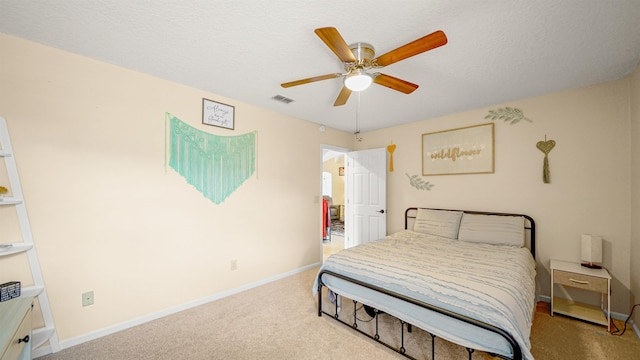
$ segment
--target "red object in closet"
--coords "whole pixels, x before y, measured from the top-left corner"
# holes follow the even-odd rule
[[[322,233],[323,239],[327,237],[327,230],[329,227],[330,222],[329,205],[327,200],[323,198],[323,211],[322,209],[323,215],[322,213],[323,219],[323,224]]]

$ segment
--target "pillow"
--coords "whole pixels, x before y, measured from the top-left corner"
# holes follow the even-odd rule
[[[506,216],[492,215],[470,214],[464,214],[461,221],[458,239],[463,241],[484,243],[502,245],[507,245],[523,247],[525,243],[524,217],[520,216]]]
[[[463,213],[460,211],[436,210],[426,209],[418,209],[414,226],[414,231],[416,232],[435,235],[453,239],[457,238],[461,218]]]

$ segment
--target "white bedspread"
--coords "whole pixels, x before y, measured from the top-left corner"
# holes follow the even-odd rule
[[[525,359],[532,359],[529,338],[535,304],[535,261],[527,248],[471,243],[404,230],[381,240],[344,250],[329,257],[320,270],[332,271],[454,312],[493,325],[510,333],[519,344]],[[443,338],[461,345],[510,357],[512,353],[507,343],[494,334],[422,309],[418,307],[324,274],[323,283],[334,292],[370,305]],[[312,290],[317,294],[317,283]]]

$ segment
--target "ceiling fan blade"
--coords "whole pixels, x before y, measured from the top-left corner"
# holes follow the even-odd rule
[[[443,31],[437,31],[386,53],[374,59],[379,66],[383,67],[405,59],[432,49],[445,45],[448,41],[446,36]]]
[[[406,94],[410,94],[419,87],[418,85],[408,82],[404,80],[387,75],[383,74],[377,74],[372,82]]]
[[[342,75],[344,74],[336,73],[332,73],[334,74],[330,74],[319,76],[303,79],[298,80],[290,82],[283,83],[282,82],[281,87],[286,88],[314,82],[324,80],[331,79],[344,76]]]
[[[347,101],[352,92],[352,91],[345,86],[344,85],[341,91],[336,99],[334,103],[334,106],[340,106],[346,104]]]
[[[314,30],[317,35],[335,54],[342,62],[355,62],[357,61],[355,57],[349,47],[336,28],[332,27],[327,27],[323,28],[319,28]]]

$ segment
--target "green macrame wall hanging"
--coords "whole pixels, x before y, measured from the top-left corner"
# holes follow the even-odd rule
[[[170,152],[169,165],[207,198],[217,204],[221,203],[255,172],[257,131],[236,136],[218,136],[194,128],[168,113],[166,115],[170,131]]]
[[[543,168],[543,183],[550,183],[550,173],[548,155],[551,150],[555,147],[556,143],[554,140],[547,140],[545,135],[545,140],[537,142],[536,145],[537,148],[544,153]]]

